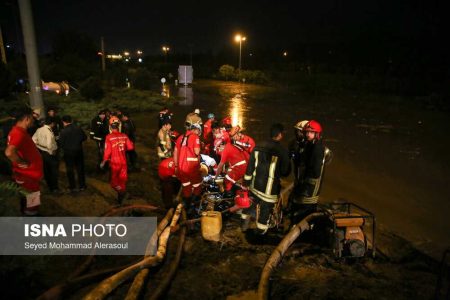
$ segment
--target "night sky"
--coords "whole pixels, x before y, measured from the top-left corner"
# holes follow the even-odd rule
[[[188,52],[191,44],[194,52],[219,51],[233,43],[234,33],[241,32],[247,36],[246,46],[248,50],[267,47],[284,50],[298,43],[337,43],[354,40],[361,41],[367,40],[383,42],[396,39],[418,40],[430,37],[444,35],[445,11],[438,1],[395,1],[389,0],[377,1],[369,0],[271,1],[267,0],[233,1],[159,1],[53,0],[32,0],[36,34],[40,52],[51,52],[51,41],[56,32],[69,29],[88,34],[97,42],[104,35],[108,53],[140,49],[149,54],[159,52],[163,44],[170,45],[175,52]],[[2,0],[0,20],[5,38],[5,43],[14,43],[20,35],[20,24],[16,9],[4,3],[17,3],[13,0]]]

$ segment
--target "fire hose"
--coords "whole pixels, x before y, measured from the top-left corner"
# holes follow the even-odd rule
[[[310,223],[313,219],[324,216],[326,214],[323,212],[316,212],[318,213],[313,213],[307,216],[291,229],[272,253],[265,265],[261,274],[258,289],[258,300],[267,300],[269,297],[269,281],[271,273],[277,266],[279,264],[285,253],[295,240],[304,232],[310,229]]]

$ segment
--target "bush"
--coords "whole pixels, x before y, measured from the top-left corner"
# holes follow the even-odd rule
[[[245,79],[246,82],[256,83],[260,84],[264,84],[269,82],[269,76],[263,72],[259,70],[242,70],[240,76],[241,79]]]
[[[80,90],[80,92],[83,97],[87,99],[98,100],[104,97],[104,91],[101,85],[101,81],[98,78],[92,77],[88,79],[81,85]]]
[[[219,69],[219,73],[222,78],[226,80],[231,79],[233,79],[235,76],[235,70],[233,66],[229,65],[222,65]]]

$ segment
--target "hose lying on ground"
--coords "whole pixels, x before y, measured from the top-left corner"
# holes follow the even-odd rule
[[[187,229],[186,226],[181,228],[177,251],[176,250],[176,255],[174,260],[172,260],[167,273],[162,280],[153,293],[150,297],[150,300],[160,299],[169,286],[173,279],[175,275],[179,265],[184,247]],[[182,222],[179,223],[186,222],[186,213],[183,208],[182,215]]]
[[[67,292],[79,286],[85,285],[103,278],[111,274],[119,271],[131,265],[129,264],[123,266],[110,268],[101,271],[97,271],[86,275],[81,276],[87,269],[92,262],[95,255],[94,251],[76,270],[69,275],[65,281],[52,287],[46,291],[36,299],[40,300],[59,299]],[[158,207],[149,205],[131,205],[111,209],[102,215],[103,217],[115,215],[122,212],[126,212],[132,210],[138,210],[151,211],[162,210]],[[160,223],[166,227],[170,218],[171,218],[174,210],[169,210],[165,218]],[[159,230],[160,226],[159,224],[157,230],[159,234],[163,230]]]
[[[135,264],[125,269],[102,281],[99,285],[86,295],[83,299],[86,300],[92,300],[103,299],[121,284],[135,275],[141,270],[147,268],[158,265],[163,259],[167,250],[166,246],[170,235],[170,227],[166,227],[160,236],[158,248],[157,252],[155,256],[150,256],[146,257],[138,263]],[[183,206],[182,204],[179,204],[172,219],[170,226],[174,226],[177,222],[181,213]]]
[[[322,217],[326,213],[320,212],[310,214],[306,217],[290,230],[288,234],[284,238],[272,253],[265,265],[261,274],[258,289],[258,300],[267,300],[269,296],[269,281],[271,273],[281,260],[284,254],[291,245],[298,237],[303,232],[310,229],[310,225],[309,222],[318,217]]]

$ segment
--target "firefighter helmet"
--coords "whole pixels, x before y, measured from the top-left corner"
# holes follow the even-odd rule
[[[190,129],[194,130],[195,129],[201,130],[200,131],[201,133],[202,129],[201,124],[195,123],[196,124],[192,124],[190,127]]]
[[[308,123],[310,121],[306,120],[302,120],[304,121],[299,121],[294,127],[295,129],[303,131],[305,127]]]
[[[208,119],[214,119],[215,117],[214,113],[209,113],[207,116]]]
[[[186,117],[185,125],[189,128],[190,127],[195,124],[197,124],[201,125],[202,123],[202,121],[198,114],[194,113],[189,113]]]
[[[225,116],[227,117],[223,118],[222,123],[224,126],[231,126],[232,124],[232,120],[230,116]]]
[[[115,123],[119,124],[121,123],[120,119],[116,116],[111,116],[109,120],[109,125],[111,125]]]
[[[310,120],[306,125],[304,129],[307,133],[308,131],[312,132],[315,132],[316,134],[316,138],[319,139],[322,132],[322,126],[317,121],[313,120]]]

